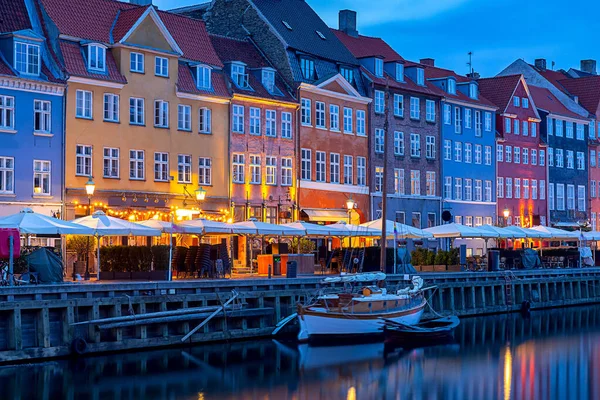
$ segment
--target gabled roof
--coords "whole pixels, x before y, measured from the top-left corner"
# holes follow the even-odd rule
[[[479,79],[478,81],[480,93],[486,98],[496,105],[500,110],[505,111],[510,102],[514,92],[522,78],[522,75],[510,75],[498,77]]]
[[[110,81],[123,84],[127,83],[126,79],[120,72],[113,57],[111,52],[106,52],[106,62],[107,72],[106,74],[98,73],[93,73],[88,70],[82,54],[82,48],[78,43],[64,40],[60,40],[59,44],[64,60],[64,64],[67,71],[71,76],[76,76],[86,78],[106,81]]]
[[[15,75],[14,71],[10,67],[7,62],[4,58],[0,52],[0,75],[9,76],[15,76]]]
[[[585,120],[585,118],[567,109],[548,89],[536,86],[529,85],[528,87],[536,107],[552,114],[581,120]]]
[[[568,75],[560,71],[557,71],[545,69],[540,69],[535,66],[530,64],[530,66],[551,83],[556,86],[559,90],[563,90],[558,82],[563,79],[568,78]]]
[[[351,36],[339,30],[330,29],[357,59],[372,57],[379,57],[383,58],[385,62],[403,61],[404,59],[381,38],[358,35],[358,37]]]
[[[124,10],[120,10],[117,12],[116,21],[113,26],[112,30],[111,41],[115,43],[120,42],[122,39],[130,30],[150,6],[145,7],[141,7],[128,9]]]
[[[600,105],[600,76],[590,76],[588,77],[565,79],[559,81],[559,84],[572,95],[578,96],[579,104],[586,108],[587,111],[595,115],[597,112]]]
[[[0,3],[0,33],[4,33],[13,32],[26,29],[30,29],[32,28],[24,0],[2,0]]]
[[[361,70],[366,77],[377,85],[384,86],[388,85],[392,89],[398,89],[423,94],[441,97],[444,97],[445,92],[434,85],[433,83],[426,81],[424,86],[418,85],[407,76],[404,77],[404,82],[399,82],[385,71],[384,72],[384,77],[377,77],[365,68],[361,66]]]
[[[357,61],[323,21],[308,4],[305,0],[249,0],[269,23],[288,47],[321,58],[346,64],[357,65]],[[325,39],[320,38],[317,31],[323,35]],[[287,28],[284,23],[288,25],[291,29]]]

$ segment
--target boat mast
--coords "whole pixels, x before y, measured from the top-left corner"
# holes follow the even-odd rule
[[[388,164],[388,147],[389,111],[389,100],[390,96],[389,91],[389,85],[386,76],[386,84],[384,98],[384,117],[383,134],[384,140],[383,147],[384,145],[383,170],[382,197],[382,223],[381,227],[382,231],[380,241],[380,270],[385,273],[386,270],[386,244],[387,220],[386,208],[387,210],[388,176],[389,171]]]

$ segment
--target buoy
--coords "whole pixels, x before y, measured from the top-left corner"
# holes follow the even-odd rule
[[[529,301],[523,301],[521,305],[521,309],[520,310],[522,314],[529,314],[531,310],[531,305]]]
[[[78,337],[72,341],[71,347],[72,351],[72,352],[78,355],[81,355],[85,353],[87,349],[87,343],[84,338]]]

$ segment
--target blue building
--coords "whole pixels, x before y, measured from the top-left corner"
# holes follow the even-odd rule
[[[36,12],[28,13],[35,6],[28,0],[3,0],[0,5],[0,86],[0,216],[14,213],[28,207],[48,215],[61,213],[63,190],[64,95],[65,89],[64,78],[51,57],[38,23],[30,15],[37,16]]]
[[[472,226],[480,226],[486,224],[493,224],[496,218],[496,195],[495,191],[496,169],[495,144],[495,120],[494,115],[497,107],[479,94],[478,84],[475,79],[458,75],[451,71],[425,64],[425,77],[432,83],[445,92],[445,96],[441,102],[441,144],[442,210],[451,212],[452,222]],[[475,254],[483,254],[484,244],[471,240],[466,242],[468,248]]]

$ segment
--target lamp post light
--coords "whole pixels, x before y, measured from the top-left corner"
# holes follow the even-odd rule
[[[91,215],[91,199],[94,193],[95,189],[95,184],[91,175],[85,185],[85,189],[88,199],[88,208],[87,215]],[[87,236],[87,243],[86,250],[87,248],[86,261],[86,269],[84,279],[86,280],[90,280],[89,263],[89,236]]]
[[[205,200],[205,199],[207,192],[203,187],[199,187],[195,192],[196,200],[201,201]]]
[[[508,226],[508,218],[510,214],[508,207],[506,207],[503,211],[504,221],[504,225],[505,227]]]
[[[349,195],[351,196],[347,199],[346,204],[348,212],[348,222],[351,223],[351,215],[352,211],[356,205],[356,204],[353,198],[352,199],[352,195]]]

